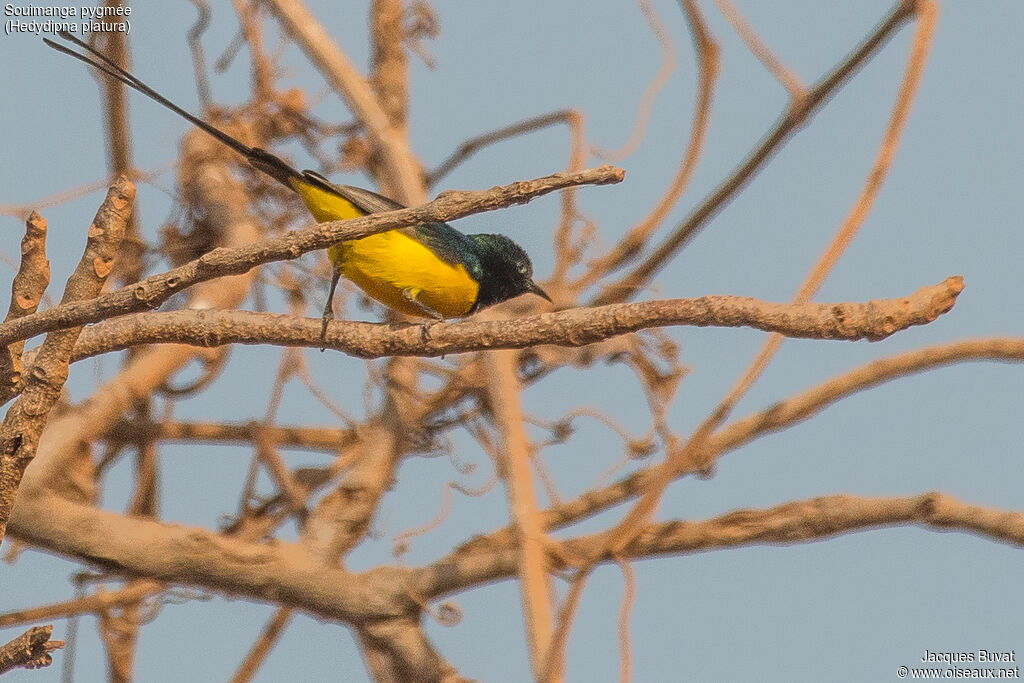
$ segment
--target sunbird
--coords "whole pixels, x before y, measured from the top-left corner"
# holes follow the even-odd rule
[[[374,299],[403,314],[435,320],[461,317],[528,292],[552,300],[533,280],[533,265],[523,248],[503,234],[465,234],[443,222],[432,222],[335,244],[327,249],[333,272],[321,330],[322,344],[328,324],[333,318],[333,299],[339,277],[346,277]],[[243,143],[178,106],[77,37],[63,30],[57,35],[94,55],[96,59],[44,38],[46,45],[80,60],[159,103],[242,155],[249,164],[297,193],[317,222],[348,219],[369,214],[405,208],[402,204],[380,194],[353,186],[333,184],[312,170],[297,171],[272,153]]]

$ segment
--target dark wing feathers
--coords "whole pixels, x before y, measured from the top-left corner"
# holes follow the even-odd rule
[[[333,184],[321,175],[313,171],[304,170],[302,174],[307,180],[323,189],[336,193],[350,202],[361,211],[367,214],[378,213],[402,209],[407,207],[389,198],[372,191],[352,186]]]
[[[464,234],[444,222],[432,222],[419,225],[415,227],[415,239],[426,246],[441,259],[452,265],[463,265],[473,279],[479,282],[483,274],[483,268],[475,250],[475,244]]]

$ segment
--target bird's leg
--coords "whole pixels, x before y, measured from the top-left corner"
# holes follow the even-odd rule
[[[403,297],[411,304],[421,311],[428,319],[421,324],[421,337],[425,343],[431,339],[429,329],[438,322],[444,321],[445,317],[441,313],[429,306],[419,301],[416,297],[418,291],[407,288],[402,291]]]
[[[325,340],[328,323],[334,319],[333,304],[333,299],[335,292],[341,273],[340,268],[334,264],[329,293],[322,318],[322,325],[320,339],[321,346],[319,347],[322,353],[325,349],[326,344]]]

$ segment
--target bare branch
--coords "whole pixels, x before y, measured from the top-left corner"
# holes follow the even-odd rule
[[[574,114],[573,110],[559,110],[522,120],[495,130],[472,137],[459,144],[453,152],[435,168],[426,174],[426,183],[429,187],[434,185],[461,163],[484,147],[530,132],[548,127],[563,122],[571,126],[571,118]]]
[[[33,627],[25,633],[0,647],[0,675],[13,669],[21,667],[32,669],[48,666],[53,662],[50,653],[54,650],[64,647],[64,641],[53,641],[49,640],[52,630],[52,624],[41,627]]]
[[[50,281],[50,266],[46,254],[47,223],[37,212],[33,211],[26,221],[26,233],[21,242],[21,262],[12,284],[11,301],[5,322],[24,317],[36,312],[43,294]],[[11,344],[5,349],[0,349],[0,404],[5,403],[19,391],[22,382],[24,341],[18,341]]]
[[[639,253],[679,201],[695,171],[701,156],[709,127],[715,83],[718,76],[720,64],[720,49],[712,36],[698,7],[693,0],[681,0],[691,27],[700,68],[700,76],[694,114],[694,120],[689,139],[677,172],[666,191],[646,217],[639,223],[631,228],[612,250],[598,258],[574,285],[580,289],[588,287],[610,271],[621,266]]]
[[[136,442],[142,440],[155,440],[176,442],[204,442],[234,444],[255,442],[251,424],[240,424],[205,422],[184,422],[164,420],[157,423],[139,423],[135,421],[124,421],[114,424],[103,438],[123,442]],[[320,451],[337,451],[346,447],[355,437],[354,430],[322,427],[266,425],[261,425],[260,429],[278,446],[289,448],[298,448]]]
[[[44,341],[26,378],[24,391],[8,412],[0,429],[0,540],[2,540],[25,469],[34,457],[42,430],[67,378],[71,354],[82,327],[71,327],[49,333]],[[61,304],[95,299],[113,268],[117,250],[124,235],[135,197],[135,188],[123,175],[110,189],[89,228],[85,252],[76,269],[68,279]]]
[[[935,31],[937,8],[931,0],[921,0],[915,7],[918,24],[903,80],[879,151],[866,183],[852,210],[794,297],[794,303],[800,304],[810,301],[847,248],[866,218],[890,169],[910,112],[911,106],[919,86]],[[710,463],[715,456],[706,449],[707,440],[726,419],[734,407],[760,377],[784,341],[784,337],[774,333],[766,341],[747,369],[722,401],[697,428],[683,447],[669,452],[656,480],[636,505],[616,527],[608,533],[609,542],[616,549],[623,547],[635,529],[651,519],[666,488],[673,479],[681,463]]]
[[[983,360],[1016,363],[1024,363],[1024,339],[991,338],[965,341],[923,349],[875,361],[829,380],[817,386],[723,427],[709,440],[707,448],[718,457],[743,445],[756,438],[792,425],[813,415],[843,398],[886,382],[911,374],[962,362]],[[567,526],[635,497],[648,489],[654,476],[654,467],[637,472],[608,486],[590,490],[580,498],[555,505],[542,513],[544,525],[548,530]],[[478,538],[462,546],[505,547],[512,535],[511,528],[507,527]],[[698,463],[688,463],[689,467],[682,467],[676,476],[694,473],[698,468]]]
[[[731,0],[715,0],[716,5],[736,32],[743,40],[751,51],[787,90],[793,100],[798,100],[805,96],[806,87],[802,82],[770,49],[745,19]]]
[[[280,637],[295,611],[289,608],[278,608],[272,618],[268,621],[261,634],[231,678],[229,683],[246,683],[252,679],[262,665],[270,651]]]
[[[299,0],[268,0],[264,3],[273,12],[310,60],[321,72],[333,90],[339,94],[367,131],[371,144],[384,167],[384,171],[379,177],[384,193],[406,204],[420,204],[423,192],[420,171],[409,149],[404,134],[393,126],[386,111],[369,86],[367,81],[317,20]]]
[[[762,142],[676,229],[658,248],[628,274],[615,283],[605,286],[593,302],[599,304],[629,299],[636,295],[662,267],[704,227],[710,219],[756,175],[778,149],[797,130],[807,122],[838,88],[860,68],[900,27],[915,15],[917,0],[900,0],[896,7],[877,29],[845,59],[811,89],[804,98],[792,104],[779,121],[764,137]]]
[[[501,435],[503,460],[499,471],[504,478],[509,507],[518,538],[521,552],[518,564],[518,577],[532,668],[536,679],[542,675],[552,641],[554,617],[551,601],[552,591],[546,560],[546,546],[549,542],[540,522],[530,465],[530,451],[524,427],[520,402],[520,388],[516,375],[515,358],[510,352],[488,354],[491,391],[490,396],[491,410]]]
[[[913,524],[936,530],[974,533],[993,540],[1024,547],[1024,514],[966,504],[942,493],[931,492],[915,496],[882,498],[865,498],[847,495],[834,495],[786,503],[772,508],[740,510],[702,521],[674,521],[646,524],[623,551],[622,557],[637,558],[687,554],[719,548],[825,540],[839,534],[879,527]],[[515,574],[516,540],[509,536],[499,545],[479,541],[463,546],[434,564],[415,570],[410,583],[422,594],[434,599],[482,583],[510,577]],[[600,564],[614,561],[615,557],[599,553],[606,550],[602,534],[564,541],[563,547],[568,557],[595,558]],[[558,555],[551,555],[552,561],[559,563]]]
[[[925,287],[906,298],[877,300],[864,303],[815,303],[792,305],[765,302],[747,297],[709,296],[692,299],[675,299],[572,309],[504,320],[470,320],[432,325],[428,339],[424,339],[421,324],[397,325],[335,321],[328,327],[326,346],[364,359],[391,356],[440,356],[481,350],[523,348],[544,344],[582,346],[643,329],[673,325],[751,327],[795,338],[858,340],[879,340],[907,327],[929,323],[950,310],[963,287],[962,277],[954,276],[937,285]],[[75,351],[74,360],[143,344],[172,343],[211,347],[236,343],[320,347],[320,322],[309,318],[247,311],[187,310],[162,313],[145,313],[103,322],[87,329]]]
[[[87,596],[40,607],[8,612],[0,615],[0,628],[4,628],[30,622],[71,617],[76,615],[93,613],[141,601],[164,590],[163,584],[147,580],[137,580],[129,583],[119,590],[111,591],[101,590]]]

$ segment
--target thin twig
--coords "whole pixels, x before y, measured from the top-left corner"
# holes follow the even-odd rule
[[[876,30],[836,67],[812,88],[805,97],[791,105],[772,129],[767,132],[761,143],[645,260],[615,283],[605,286],[593,302],[599,304],[627,300],[641,291],[646,285],[707,223],[730,200],[756,175],[784,142],[807,122],[828,99],[831,94],[842,85],[905,23],[915,15],[917,0],[902,0]]]

